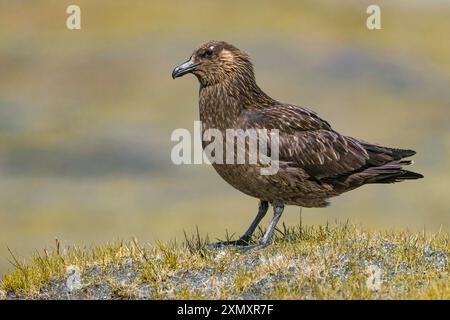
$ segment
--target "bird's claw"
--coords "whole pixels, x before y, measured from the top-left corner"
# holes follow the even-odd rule
[[[242,251],[246,253],[247,252],[249,252],[255,250],[263,249],[268,246],[268,244],[264,244],[260,243],[258,244],[250,245],[242,248]]]
[[[208,249],[212,250],[213,249],[224,249],[228,248],[232,249],[236,249],[240,250],[245,253],[245,252],[249,252],[255,250],[262,249],[268,246],[268,244],[266,243],[249,244],[249,242],[242,239],[238,239],[240,240],[230,241],[225,241],[214,243],[208,245]]]
[[[219,249],[232,248],[236,248],[238,249],[247,247],[249,245],[248,241],[247,241],[243,239],[238,239],[240,240],[228,241],[224,241],[213,243],[208,245],[208,249]]]

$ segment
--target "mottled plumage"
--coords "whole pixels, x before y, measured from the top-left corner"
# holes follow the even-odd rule
[[[280,133],[280,168],[277,174],[264,176],[260,174],[260,165],[249,165],[212,164],[219,175],[235,188],[249,195],[260,199],[262,204],[269,203],[282,210],[284,205],[297,205],[305,207],[325,207],[329,198],[369,183],[389,183],[412,179],[423,178],[420,174],[404,170],[403,166],[411,164],[411,161],[401,159],[414,155],[415,151],[390,148],[368,143],[339,133],[333,130],[329,123],[320,118],[316,113],[304,107],[276,101],[262,91],[256,83],[252,64],[247,54],[224,41],[211,41],[198,48],[186,63],[176,68],[173,73],[173,78],[192,72],[200,82],[199,102],[200,116],[204,129],[214,128],[223,131],[230,128],[247,130],[259,128],[278,129]],[[248,240],[248,234],[253,232],[250,227],[243,239]],[[270,240],[272,234],[268,234],[266,241]]]

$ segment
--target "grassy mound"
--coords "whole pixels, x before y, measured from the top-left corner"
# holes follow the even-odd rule
[[[198,234],[187,238],[181,243],[173,242],[141,245],[134,241],[127,243],[116,243],[90,248],[69,247],[61,248],[58,242],[53,252],[45,251],[24,263],[11,256],[15,269],[4,276],[0,283],[0,299],[165,299],[381,299],[450,299],[449,262],[449,235],[445,233],[433,234],[402,232],[369,232],[347,224],[333,226],[282,228],[278,233],[275,243],[267,248],[248,252],[237,249],[207,250],[208,239],[202,239]]]

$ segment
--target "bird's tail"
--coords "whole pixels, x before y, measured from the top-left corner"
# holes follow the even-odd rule
[[[411,160],[404,160],[404,158],[410,157],[416,154],[415,150],[391,148],[367,143],[362,144],[370,155],[370,160],[374,165],[366,169],[367,178],[366,183],[392,183],[407,180],[411,180],[423,178],[421,174],[404,169],[403,167],[415,163]]]
[[[391,183],[400,182],[406,180],[411,180],[423,178],[423,175],[418,173],[403,169],[403,167],[409,165],[413,164],[413,161],[407,160],[396,160],[377,167],[372,167],[365,170],[367,177],[366,183]]]

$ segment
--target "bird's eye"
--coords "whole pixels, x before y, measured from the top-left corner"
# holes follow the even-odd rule
[[[211,49],[207,49],[205,52],[205,56],[207,57],[211,57],[213,54],[213,50]]]

